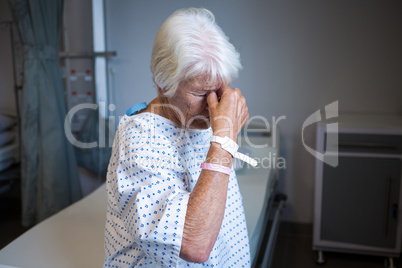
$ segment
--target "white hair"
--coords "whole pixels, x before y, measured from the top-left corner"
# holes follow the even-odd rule
[[[174,95],[180,83],[189,81],[195,79],[202,79],[210,84],[226,85],[238,77],[238,72],[242,67],[240,61],[240,56],[220,27],[215,22],[214,16],[209,10],[201,8],[187,8],[176,11],[165,20],[161,26],[156,36],[153,47],[151,63],[151,70],[153,74],[153,80],[157,86],[163,90],[165,96],[170,97]]]

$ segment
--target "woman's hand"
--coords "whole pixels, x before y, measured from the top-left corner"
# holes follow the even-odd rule
[[[215,92],[210,92],[207,98],[211,125],[214,135],[223,137],[227,136],[236,142],[238,134],[249,118],[248,109],[246,103],[246,99],[242,96],[241,91],[237,88],[232,89],[228,86],[224,86],[218,90],[218,95]],[[220,96],[220,100],[218,100],[218,96]]]

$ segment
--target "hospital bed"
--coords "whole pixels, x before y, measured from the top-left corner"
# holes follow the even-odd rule
[[[105,183],[91,194],[37,225],[33,227],[0,251],[0,267],[22,267],[37,268],[57,267],[76,268],[101,267],[104,259],[103,254],[104,246],[103,241],[107,202],[106,198]],[[284,199],[279,198],[276,193],[277,177],[278,172],[274,164],[275,159],[278,155],[279,139],[279,133],[264,132],[262,129],[249,129],[247,137],[243,134],[239,140],[242,153],[248,153],[251,157],[264,160],[255,168],[238,162],[234,163],[243,200],[250,239],[250,248],[253,267],[269,267],[271,260],[280,218],[280,210],[283,206]],[[265,144],[269,145],[262,148],[253,148]]]
[[[259,164],[254,168],[250,166],[243,166],[243,168],[238,168],[239,161],[235,160],[234,165],[241,193],[243,197],[243,202],[250,242],[250,248],[252,267],[270,267],[273,257],[276,239],[286,196],[277,191],[278,178],[279,169],[283,163],[279,161],[280,132],[278,127],[271,126],[271,131],[267,131],[266,124],[256,124],[245,127],[246,133],[243,131],[238,140],[240,147],[239,151],[245,153],[258,160]]]

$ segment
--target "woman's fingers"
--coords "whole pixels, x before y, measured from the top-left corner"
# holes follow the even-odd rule
[[[214,109],[218,103],[218,97],[214,91],[213,91],[209,93],[207,97],[207,101],[209,109]]]
[[[234,140],[236,140],[237,136],[241,129],[249,118],[247,105],[246,104],[246,99],[242,95],[240,89],[236,88],[233,89],[227,86],[224,86],[216,92],[211,92],[207,97],[207,101],[209,108],[210,118],[212,127],[214,132],[222,134],[222,132]]]
[[[222,95],[228,92],[232,91],[232,90],[229,86],[225,85],[218,89],[217,93],[219,97],[222,97]]]

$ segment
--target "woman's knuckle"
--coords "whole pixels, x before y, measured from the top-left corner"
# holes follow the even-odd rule
[[[232,102],[236,100],[237,97],[235,93],[232,93],[228,96],[230,97],[230,101],[232,101]]]

